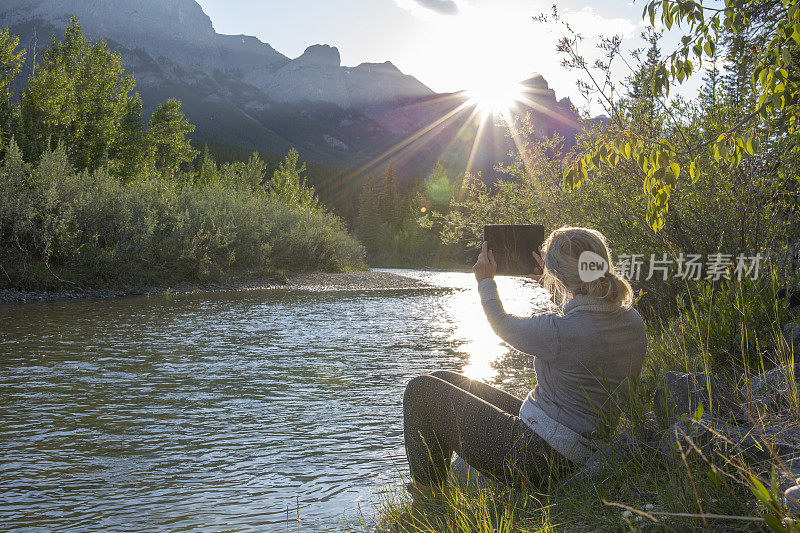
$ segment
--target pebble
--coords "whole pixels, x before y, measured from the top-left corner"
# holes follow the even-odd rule
[[[177,294],[245,290],[284,289],[314,291],[351,291],[425,289],[431,289],[435,287],[422,281],[397,274],[377,271],[357,271],[341,273],[314,273],[293,275],[286,278],[275,278],[248,280],[218,283],[192,284],[181,284],[171,287],[146,287],[131,289],[42,291],[24,291],[12,289],[0,289],[0,304],[42,302],[83,298],[107,298],[136,295],[155,294]]]

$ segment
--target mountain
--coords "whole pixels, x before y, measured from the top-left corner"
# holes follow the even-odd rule
[[[216,34],[210,19],[194,0],[3,0],[1,24],[12,27],[25,24],[54,28],[57,34],[63,32],[71,15],[76,15],[83,26],[86,34],[95,39],[105,39],[121,47],[127,52],[140,50],[158,62],[177,65],[188,71],[199,70],[210,73],[216,70],[246,70],[268,66],[279,68],[290,60],[254,37]],[[40,40],[50,39],[50,33],[40,33]]]
[[[336,104],[343,108],[354,108],[361,109],[371,106],[397,102],[403,99],[429,96],[435,94],[429,88],[411,76],[405,75],[390,62],[380,64],[366,63],[351,68],[342,66],[338,49],[327,45],[314,45],[307,48],[302,55],[277,68],[266,65],[256,69],[245,76],[244,81],[251,84],[278,101],[292,103],[323,101]]]
[[[4,0],[0,6],[0,26],[21,37],[21,47],[39,51],[49,43],[51,34],[60,39],[71,15],[77,15],[88,38],[105,40],[109,47],[120,53],[125,67],[134,74],[147,112],[171,96],[181,100],[188,119],[196,125],[196,139],[281,154],[294,145],[305,159],[346,169],[350,180],[392,161],[406,176],[424,172],[439,159],[456,172],[467,168],[488,173],[515,145],[494,122],[481,126],[464,93],[437,94],[416,79],[399,71],[391,62],[362,64],[354,67],[342,66],[338,48],[326,45],[310,45],[300,57],[290,59],[253,36],[218,34],[211,20],[194,0]],[[530,99],[520,112],[531,109],[539,132],[549,135],[557,131],[569,139],[575,134],[577,116],[568,101],[558,101],[541,76],[526,81]]]

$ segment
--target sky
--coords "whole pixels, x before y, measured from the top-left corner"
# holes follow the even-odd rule
[[[405,73],[415,77],[437,92],[447,92],[472,89],[490,77],[510,83],[526,80],[534,72],[542,74],[559,99],[567,95],[579,108],[587,104],[576,88],[578,73],[564,69],[555,48],[557,39],[564,33],[563,24],[535,22],[531,17],[551,11],[551,0],[198,0],[219,33],[254,35],[290,58],[298,57],[311,44],[329,44],[339,49],[343,65],[354,66],[363,62],[392,62]],[[639,36],[644,27],[641,17],[643,2],[558,0],[556,4],[563,20],[583,36],[581,51],[591,60],[600,56],[596,46],[602,36],[621,35],[626,51],[644,46]],[[621,62],[613,74],[620,80],[630,73],[630,69]],[[668,50],[677,37],[666,36],[664,50]],[[601,112],[597,105],[588,108],[593,113]],[[694,81],[685,91],[697,88]]]

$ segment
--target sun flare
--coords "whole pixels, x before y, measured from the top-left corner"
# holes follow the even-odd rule
[[[468,101],[477,108],[480,113],[485,116],[492,115],[506,115],[523,98],[523,86],[518,82],[512,82],[488,78],[467,91]]]

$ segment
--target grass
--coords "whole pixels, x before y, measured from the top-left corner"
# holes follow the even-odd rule
[[[699,530],[730,531],[800,531],[800,527],[784,505],[777,473],[784,464],[767,441],[772,461],[759,463],[747,458],[740,445],[712,432],[711,445],[689,431],[690,437],[678,440],[670,461],[641,442],[643,437],[635,435],[625,459],[602,464],[598,475],[548,480],[544,486],[527,485],[516,491],[494,483],[484,490],[462,489],[452,478],[443,496],[431,502],[415,505],[405,491],[397,490],[377,503],[375,517],[361,520],[361,528],[382,531],[415,532],[462,532],[617,531],[678,531]],[[744,386],[744,396],[737,401],[752,399],[752,393],[746,385],[749,377],[773,366],[794,363],[794,353],[782,339],[780,325],[798,317],[775,299],[776,279],[759,282],[727,282],[711,287],[692,287],[678,317],[650,326],[648,353],[637,394],[625,407],[617,434],[647,421],[655,391],[669,369],[684,372],[713,371],[714,375],[733,392]],[[796,384],[786,391],[789,408],[778,419],[761,409],[753,412],[755,427],[800,427]]]

